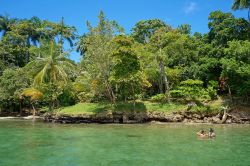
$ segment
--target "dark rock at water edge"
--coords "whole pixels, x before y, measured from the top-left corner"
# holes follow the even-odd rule
[[[141,123],[145,123],[153,121],[166,122],[173,122],[196,123],[206,123],[221,124],[223,115],[219,114],[203,113],[197,113],[185,111],[183,112],[175,112],[171,113],[157,112],[135,112],[137,111],[131,112],[121,112],[118,111],[114,112],[104,112],[97,114],[90,115],[86,114],[79,115],[75,116],[68,115],[64,115],[48,114],[43,117],[46,122],[63,123],[99,123],[103,124],[108,123],[119,123],[126,124]],[[250,116],[241,116],[232,114],[229,115],[224,123],[227,124],[235,123],[240,124],[250,124]]]

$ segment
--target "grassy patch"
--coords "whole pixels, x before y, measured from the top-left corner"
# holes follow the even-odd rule
[[[138,111],[142,111],[169,112],[175,112],[188,110],[188,108],[187,104],[172,103],[170,104],[165,103],[161,103],[146,101],[136,101],[135,110],[132,102],[125,103],[123,102],[118,102],[116,107],[113,106],[109,103],[79,103],[73,106],[71,106],[63,108],[57,110],[57,114],[77,115],[84,114],[95,114],[106,111],[134,111],[132,110]],[[198,112],[207,112],[214,113],[220,111],[222,107],[225,103],[224,104],[224,100],[219,98],[218,100],[212,101],[208,103],[201,103],[201,105],[194,106],[189,109],[189,111]]]
[[[200,112],[215,113],[219,112],[225,104],[224,99],[223,101],[220,97],[219,99],[212,101],[208,103],[202,103],[202,105],[193,106],[190,110],[191,111],[196,112]]]
[[[110,104],[102,103],[78,103],[78,104],[71,106],[63,108],[57,110],[57,114],[67,114],[71,115],[86,114],[95,114],[104,111],[111,110],[112,108]]]
[[[63,108],[57,110],[57,114],[80,115],[78,114],[94,114],[99,113],[105,111],[133,111],[134,107],[132,102],[126,103],[120,102],[119,104],[118,102],[116,107],[113,106],[109,103],[79,103],[73,106],[71,106]],[[165,112],[182,111],[187,109],[187,107],[188,106],[174,103],[169,104],[155,103],[147,101],[143,101],[145,102],[136,102],[135,109],[135,111],[152,111]]]
[[[187,109],[187,106],[182,104],[177,103],[173,103],[167,104],[158,103],[148,102],[149,101],[145,102],[144,103],[148,111],[152,111],[165,112],[169,112],[182,111]]]

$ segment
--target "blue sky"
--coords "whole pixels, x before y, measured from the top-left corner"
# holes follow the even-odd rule
[[[208,30],[207,26],[209,13],[216,10],[220,10],[224,12],[232,12],[237,17],[247,17],[247,11],[232,11],[231,6],[234,0],[0,0],[0,14],[8,14],[12,17],[25,18],[29,18],[33,16],[37,16],[42,19],[47,19],[52,21],[59,22],[62,16],[64,17],[65,23],[76,27],[80,35],[87,31],[86,26],[86,20],[90,21],[95,26],[97,22],[97,17],[100,10],[103,10],[107,18],[111,20],[115,20],[126,29],[126,33],[130,33],[131,28],[135,25],[135,23],[141,20],[156,18],[160,19],[173,26],[176,27],[181,24],[190,24],[192,27],[192,32],[197,32],[206,33]],[[70,55],[73,60],[78,61],[80,57],[78,53],[74,52]]]

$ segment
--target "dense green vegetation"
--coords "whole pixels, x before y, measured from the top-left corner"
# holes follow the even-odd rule
[[[229,96],[232,102],[235,97],[249,103],[250,91],[250,21],[235,17],[230,13],[224,13],[220,11],[215,11],[209,14],[209,32],[205,34],[197,32],[191,34],[191,26],[187,24],[181,25],[175,28],[158,19],[143,20],[136,23],[130,34],[125,34],[123,28],[115,21],[110,21],[100,12],[98,25],[94,27],[87,21],[88,32],[82,35],[77,34],[75,28],[64,23],[64,19],[56,23],[34,17],[27,19],[10,18],[6,15],[0,15],[0,107],[0,111],[18,112],[31,107],[35,112],[37,108],[50,111],[56,108],[72,106],[66,109],[60,109],[64,114],[65,110],[73,113],[92,112],[96,110],[115,110],[125,108],[129,110],[141,110],[139,101],[143,101],[144,110],[155,110],[166,111],[175,109],[180,110],[187,107],[188,103],[195,102],[198,110],[211,110],[206,104],[218,99],[219,96]],[[232,9],[248,9],[250,5],[249,1],[236,0]],[[69,59],[70,51],[76,49],[82,56],[80,63],[76,63]]]

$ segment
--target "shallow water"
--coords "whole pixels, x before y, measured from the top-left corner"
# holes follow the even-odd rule
[[[129,125],[109,125],[87,124],[68,125],[37,122],[18,120],[0,120],[0,166],[95,166],[159,166],[172,165],[189,166],[201,165],[212,166],[217,165],[221,166],[226,165],[250,165],[250,125],[196,125],[174,124],[151,124]],[[201,129],[207,129],[213,126],[218,136],[214,139],[198,139],[195,133]]]

